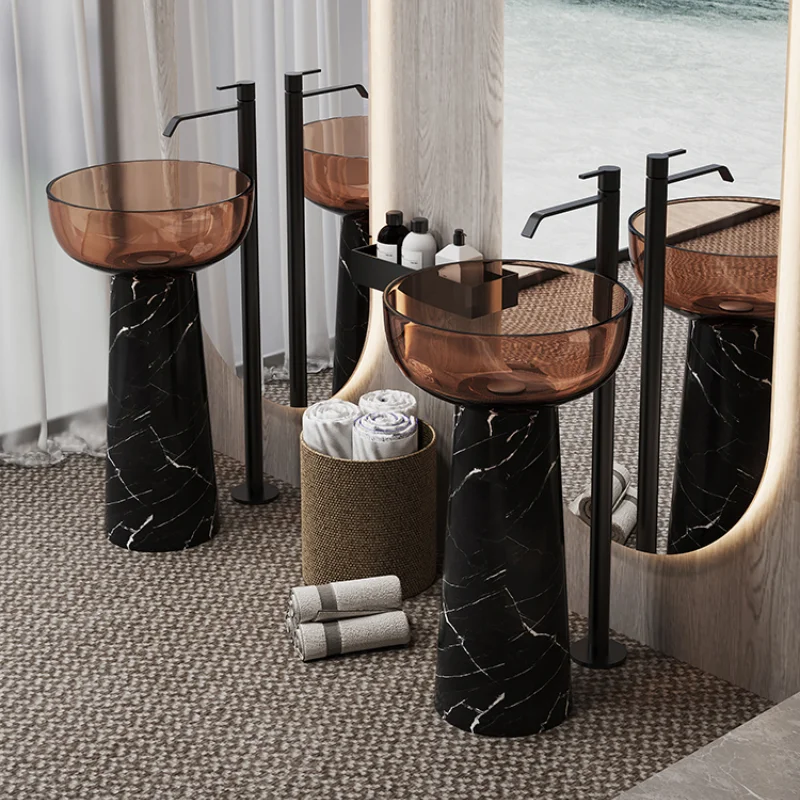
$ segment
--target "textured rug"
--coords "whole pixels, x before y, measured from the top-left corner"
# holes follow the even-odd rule
[[[103,535],[103,462],[77,455],[45,471],[0,466],[0,650],[0,797],[26,800],[167,799],[306,800],[477,798],[581,800],[612,798],[769,707],[769,702],[629,640],[627,664],[607,673],[573,667],[575,712],[565,724],[543,735],[517,740],[482,739],[449,727],[432,710],[438,603],[438,586],[407,603],[415,634],[411,648],[302,664],[288,644],[282,619],[289,587],[300,583],[299,492],[283,485],[280,499],[267,507],[243,507],[228,500],[227,489],[242,479],[241,467],[227,458],[218,458],[223,532],[213,541],[187,553],[134,554],[107,544]],[[583,620],[572,618],[573,636],[583,632]]]

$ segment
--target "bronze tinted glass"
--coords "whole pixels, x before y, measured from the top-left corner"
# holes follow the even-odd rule
[[[304,165],[306,198],[327,209],[340,213],[367,210],[369,205],[368,120],[367,116],[353,116],[327,119],[309,123],[304,126]]]
[[[622,285],[583,270],[542,262],[516,261],[492,261],[435,267],[393,281],[384,294],[384,307],[390,350],[401,369],[416,385],[441,398],[461,404],[520,405],[558,404],[587,394],[613,374],[625,350],[630,326],[631,296]],[[453,282],[455,293],[461,280],[475,285],[475,270],[500,275],[502,270],[520,272],[515,302],[495,291],[494,310],[477,318],[443,309],[441,299],[425,292],[432,282],[424,273],[436,272]]]
[[[774,317],[780,214],[779,201],[753,198],[709,197],[677,200],[668,203],[668,243],[665,262],[665,305],[675,310],[697,315]],[[630,254],[638,279],[643,281],[645,209],[633,213],[629,221],[629,238]]]
[[[72,258],[90,266],[111,272],[192,269],[206,266],[225,257],[241,242],[249,226],[252,210],[252,184],[248,177],[235,169],[203,162],[154,160],[111,163],[78,170],[55,179],[46,187],[52,228],[60,245]]]

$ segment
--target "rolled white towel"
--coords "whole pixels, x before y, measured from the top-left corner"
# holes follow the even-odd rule
[[[636,529],[637,519],[638,491],[635,487],[630,487],[612,515],[612,539],[622,544],[628,545]]]
[[[287,630],[292,634],[299,623],[320,622],[380,613],[402,609],[402,592],[400,580],[395,574],[355,580],[336,582],[313,586],[299,586],[291,589],[286,621]]]
[[[418,450],[418,426],[417,419],[397,412],[375,412],[365,415],[356,420],[353,426],[353,460],[376,461],[410,454]]]
[[[612,496],[612,515],[622,501],[630,485],[631,478],[629,470],[623,466],[615,463],[613,467]],[[582,491],[569,505],[569,510],[589,525],[591,518],[591,483],[586,485]]]
[[[294,637],[295,648],[303,661],[310,661],[336,655],[409,644],[410,638],[410,628],[408,619],[404,611],[393,611],[385,613],[336,621],[303,623],[297,627]]]
[[[417,402],[415,397],[408,392],[400,390],[382,389],[363,394],[359,401],[359,408],[363,414],[381,411],[392,411],[404,414],[411,417],[417,417]]]
[[[353,458],[352,441],[353,422],[360,416],[359,408],[354,404],[344,400],[330,399],[313,404],[304,411],[302,426],[303,439],[308,447],[326,455],[343,459]]]

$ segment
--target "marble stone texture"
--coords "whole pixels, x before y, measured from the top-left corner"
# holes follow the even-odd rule
[[[447,722],[473,733],[495,736],[520,736],[536,733],[560,724],[566,717],[570,706],[570,667],[564,551],[558,417],[556,408],[512,410],[461,407],[456,410],[435,689],[435,708]]]
[[[619,800],[748,800],[796,800],[800,795],[800,693],[788,699],[620,796]]]
[[[693,320],[690,327],[668,542],[668,553],[690,552],[712,543],[733,527],[749,506],[762,476],[768,450],[773,346],[773,322],[752,319],[725,320],[706,318]]]
[[[199,309],[195,274],[187,273],[166,276],[116,275],[111,285],[106,502],[106,522],[109,541],[130,550],[149,551],[181,550],[209,540],[216,531],[217,496]]]
[[[369,308],[369,289],[353,283],[348,265],[349,255],[352,249],[369,245],[369,212],[353,212],[342,217],[340,237],[339,270],[337,292],[332,394],[338,392],[345,384],[353,372],[361,354],[367,333]]]

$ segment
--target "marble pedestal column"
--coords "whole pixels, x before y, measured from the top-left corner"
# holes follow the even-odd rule
[[[336,393],[343,387],[352,374],[362,352],[367,333],[369,309],[369,288],[355,284],[349,272],[348,260],[352,249],[369,245],[369,212],[352,212],[344,216],[341,225],[334,350],[332,392]]]
[[[131,550],[162,551],[185,549],[209,540],[215,534],[217,497],[200,319],[195,274],[189,272],[160,276],[114,275],[111,286],[106,503],[106,522],[109,541]]]
[[[769,440],[773,340],[773,322],[754,319],[725,320],[705,318],[691,321],[668,542],[668,553],[690,552],[710,544],[732,528],[750,505],[764,470]]]
[[[498,736],[520,736],[536,733],[559,724],[567,715],[570,704],[570,671],[558,419],[556,408],[506,410],[461,406],[456,413],[455,423],[436,680],[435,708],[446,721],[469,732]]]

